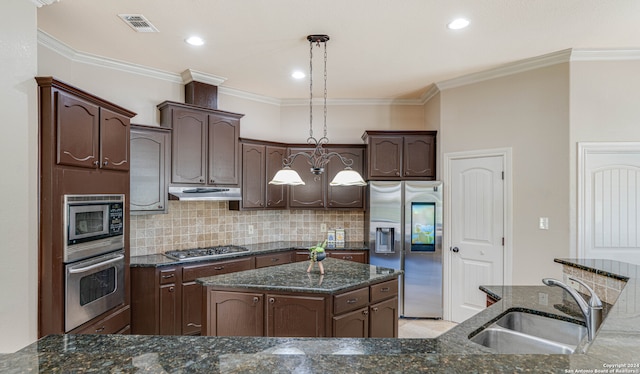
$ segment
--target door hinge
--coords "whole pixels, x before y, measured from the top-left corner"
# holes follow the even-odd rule
[[[502,237],[502,246],[506,245],[505,244],[505,239],[506,238]]]
[[[505,178],[505,174],[503,170],[501,173],[502,180],[506,179]]]

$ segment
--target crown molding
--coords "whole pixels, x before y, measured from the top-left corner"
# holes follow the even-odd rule
[[[640,60],[640,49],[573,49],[571,56],[571,62],[578,61],[617,61]]]
[[[144,66],[82,52],[76,50],[43,31],[38,28],[37,38],[39,44],[50,49],[75,62],[118,70],[150,77],[175,83],[183,83],[181,75],[160,70]]]
[[[191,69],[187,69],[181,73],[181,76],[184,84],[190,83],[192,81],[200,82],[218,86],[222,85],[226,80],[228,78],[221,77],[214,75],[197,71]]]
[[[423,105],[420,99],[386,99],[383,98],[379,99],[327,99],[327,105],[336,106],[363,106],[398,105],[402,106]],[[309,99],[281,99],[281,106],[309,106]],[[323,105],[323,98],[317,98],[312,101],[313,105]]]
[[[243,99],[254,101],[271,105],[281,106],[282,100],[266,96],[255,94],[240,90],[223,86],[218,86],[218,93],[224,95],[237,97]]]
[[[559,51],[513,62],[479,72],[466,75],[459,77],[435,83],[440,90],[444,90],[481,82],[488,80],[515,74],[570,61],[571,49],[567,49]]]
[[[420,100],[419,98],[420,105],[424,105],[432,98],[440,92],[440,91],[439,87],[435,84],[431,84],[427,90],[421,95]]]
[[[28,0],[37,6],[39,8],[46,5],[50,5],[54,3],[54,2],[58,2],[61,0]]]

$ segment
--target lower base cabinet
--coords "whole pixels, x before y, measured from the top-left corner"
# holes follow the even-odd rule
[[[131,334],[130,321],[130,309],[129,304],[116,309],[103,318],[87,326],[80,327],[73,330],[68,334]]]
[[[239,290],[222,290],[211,287],[206,287],[203,327],[203,334],[211,336],[257,336],[280,337],[356,337],[363,338],[370,337],[385,338],[398,337],[398,314],[397,279],[353,290],[336,295],[315,295],[295,293],[277,294],[250,290],[246,292]]]

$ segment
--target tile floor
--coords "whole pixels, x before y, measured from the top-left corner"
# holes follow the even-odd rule
[[[434,338],[447,331],[458,324],[454,322],[441,320],[419,319],[407,319],[401,318],[399,321],[398,334],[399,338]]]

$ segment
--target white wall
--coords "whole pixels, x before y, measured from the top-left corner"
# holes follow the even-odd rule
[[[577,195],[577,142],[609,142],[640,141],[640,64],[639,60],[628,60],[626,61],[605,61],[593,62],[579,61],[571,63],[571,78],[570,82],[571,96],[570,106],[571,110],[571,130],[569,146],[570,166],[570,175],[575,176],[570,179],[571,229],[571,255],[576,256],[577,215],[576,207]]]
[[[38,137],[37,86],[34,78],[37,68],[36,6],[24,0],[3,0],[0,4],[0,71],[0,101],[2,105],[3,119],[0,123],[0,159],[4,160],[0,165],[0,192],[4,197],[0,212],[0,245],[2,256],[0,263],[0,331],[0,352],[12,352],[34,341],[37,337],[37,257],[38,235],[37,178]]]
[[[441,114],[440,147],[441,153],[498,148],[512,148],[513,168],[513,284],[538,284],[543,276],[561,276],[561,266],[553,266],[554,257],[569,257],[569,159],[568,155],[569,129],[569,63],[564,63],[459,87],[441,90]],[[549,217],[549,230],[538,230],[538,217]]]

